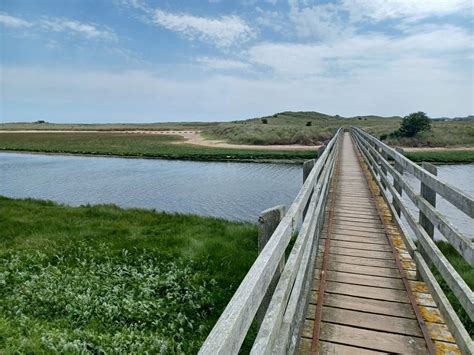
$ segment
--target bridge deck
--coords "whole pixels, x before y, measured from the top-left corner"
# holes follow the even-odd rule
[[[343,140],[330,197],[331,201],[328,207],[326,228],[320,243],[312,294],[300,342],[300,353],[309,353],[316,350],[320,353],[356,354],[375,353],[410,353],[427,354],[427,345],[415,312],[415,307],[423,319],[429,336],[433,341],[437,352],[460,353],[424,283],[416,281],[415,265],[406,251],[397,227],[391,222],[389,211],[382,198],[377,194],[378,190],[360,161],[350,136],[347,132]],[[417,306],[412,305],[408,292],[412,293],[412,297]],[[316,306],[322,298],[322,306]],[[405,276],[405,283],[400,270]],[[320,272],[323,268],[325,276]]]

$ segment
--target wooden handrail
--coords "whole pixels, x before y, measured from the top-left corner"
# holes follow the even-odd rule
[[[341,127],[331,140],[324,151],[318,159],[294,201],[245,277],[200,349],[199,354],[234,354],[238,353],[258,309],[268,289],[274,274],[294,232],[302,221],[305,208],[310,205],[303,222],[305,229],[300,229],[299,237],[305,235],[302,240],[308,242],[311,227],[314,231],[315,224],[311,221],[321,219],[319,215],[315,216],[316,200],[323,192],[327,194],[327,187],[320,188],[322,180],[324,185],[328,183],[332,170],[327,172],[334,160],[339,139],[343,131]],[[292,251],[294,258],[293,268],[300,268],[301,260],[308,260],[298,251]],[[294,272],[290,272],[290,283],[295,281]],[[295,274],[297,280],[299,274]]]

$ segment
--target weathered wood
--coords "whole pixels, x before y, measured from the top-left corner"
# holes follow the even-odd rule
[[[370,349],[395,353],[426,354],[426,348],[425,341],[421,338],[403,335],[394,334],[340,325],[328,323],[323,323],[321,329],[321,340],[362,347]]]
[[[359,285],[379,287],[384,288],[404,289],[404,285],[400,278],[383,277],[363,274],[351,273],[328,270],[327,273],[327,280],[337,282],[343,283],[347,283]]]
[[[405,239],[405,243],[410,246],[409,250],[417,264],[417,270],[422,279],[426,281],[431,293],[435,299],[447,323],[450,330],[455,336],[457,342],[464,353],[473,353],[472,341],[451,306],[423,258],[417,250],[416,246],[409,239]],[[417,232],[413,216],[410,222],[412,230],[417,234],[425,235],[431,243],[431,239],[426,234],[420,227],[421,232]],[[396,215],[394,220],[402,230],[404,227]],[[430,212],[432,208],[427,202],[425,202],[427,209],[423,212]],[[400,176],[392,172],[394,179],[402,180]],[[366,148],[359,143],[362,154]],[[422,207],[424,199],[420,199],[413,201],[418,201]],[[386,162],[381,162],[390,170],[390,165]],[[393,189],[389,192],[393,195],[397,195],[396,191]],[[367,155],[361,154],[366,160],[371,158]],[[416,195],[413,191],[411,198],[412,200]],[[356,133],[356,141],[361,142]],[[380,181],[376,179],[376,181],[380,186]],[[398,201],[401,202],[400,196],[398,196]],[[412,192],[408,187],[406,191]],[[387,196],[384,196],[384,197],[387,202]],[[390,208],[394,207],[389,204]],[[428,217],[430,215],[426,213]],[[472,305],[472,297],[471,302]]]
[[[279,205],[261,212],[258,221],[258,253],[260,254],[270,238],[285,215],[285,210],[287,208],[283,205]],[[274,290],[277,284],[285,265],[285,255],[283,255],[280,261],[280,263],[275,273],[267,291],[257,312],[256,316],[257,326],[260,327],[271,299]]]
[[[323,307],[322,320],[326,322],[352,326],[362,328],[401,334],[421,337],[422,334],[417,321],[414,319],[400,318],[395,315],[388,316],[386,315],[371,314],[364,312],[328,307]]]
[[[394,166],[395,169],[399,174],[403,176],[403,166],[397,161],[395,161]],[[393,185],[395,189],[399,194],[401,197],[402,193],[402,188],[399,183],[398,181],[394,181]],[[392,204],[393,204],[398,215],[400,216],[400,207],[396,201],[392,200]],[[403,154],[403,149],[401,148],[395,148],[395,149],[398,153]]]
[[[421,183],[420,189],[421,197],[423,198],[430,204],[434,207],[436,207],[436,192],[424,183],[421,180],[420,185]],[[419,222],[420,224],[431,238],[434,238],[434,226],[426,215],[420,210],[419,213]],[[437,174],[437,168],[433,164],[422,162],[422,167],[427,171],[436,176]]]
[[[393,302],[382,300],[370,299],[345,295],[333,294],[329,297],[325,298],[324,305],[344,309],[354,310],[364,312],[371,314],[379,314],[392,316],[396,315],[397,317],[415,319],[415,315],[410,304],[406,303]],[[310,305],[309,314],[311,319],[314,319],[315,311],[315,305]]]
[[[381,159],[381,163],[390,173],[397,182],[407,194],[410,199],[421,212],[434,224],[450,243],[464,258],[471,266],[474,266],[474,246],[473,241],[461,233],[440,213],[429,203],[419,195],[405,182],[400,174],[394,170],[386,160]],[[388,181],[385,176],[380,180],[376,180],[377,182]]]
[[[312,160],[308,160],[303,163],[303,183],[304,183],[309,175],[315,164],[316,159],[310,159]]]
[[[351,296],[362,297],[372,299],[385,300],[394,302],[407,303],[409,302],[406,291],[391,289],[374,287],[358,285],[354,285],[334,282],[328,281],[327,284],[326,289],[328,293],[334,293],[347,295]]]
[[[416,177],[463,212],[473,219],[474,217],[474,198],[468,194],[449,184],[440,180],[440,179],[421,168],[414,163],[385,144],[358,128],[354,128],[355,131],[369,141],[376,142],[379,147],[399,165],[405,170]]]

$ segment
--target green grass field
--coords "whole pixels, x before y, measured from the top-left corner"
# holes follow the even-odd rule
[[[257,229],[255,225],[236,223],[211,218],[161,213],[136,209],[123,209],[109,205],[71,208],[44,201],[30,200],[14,200],[0,197],[0,354],[30,353],[196,353],[222,311],[256,257],[257,247]]]
[[[206,147],[184,144],[172,144],[183,139],[181,136],[162,136],[104,132],[102,133],[0,133],[0,150],[61,153],[107,155],[157,158],[170,159],[201,160],[240,160],[244,161],[261,160],[301,160],[313,158],[316,154],[312,151],[287,151],[217,148]]]

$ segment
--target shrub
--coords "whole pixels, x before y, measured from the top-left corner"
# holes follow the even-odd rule
[[[381,134],[383,135],[379,135],[381,136],[379,137],[381,141],[383,141],[387,139],[388,137],[388,135],[386,134]]]
[[[427,115],[423,112],[419,111],[420,112],[412,113],[404,117],[401,123],[399,130],[400,135],[406,137],[412,137],[416,136],[419,132],[423,131],[427,131],[431,129],[431,122]]]
[[[263,120],[262,118],[262,124],[268,124],[268,120],[264,118]]]
[[[309,120],[306,124],[307,127],[312,126],[312,122],[310,121]]]

